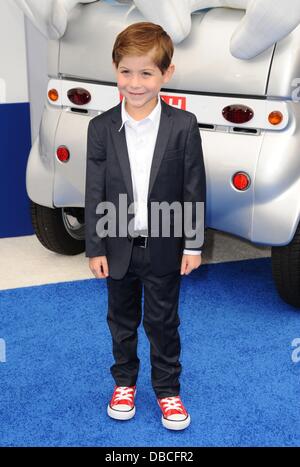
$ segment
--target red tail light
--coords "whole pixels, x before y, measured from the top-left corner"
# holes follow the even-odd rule
[[[90,102],[91,98],[90,92],[82,88],[74,88],[69,90],[67,94],[69,99],[73,104],[78,105],[84,105]]]
[[[233,176],[232,181],[233,185],[236,189],[240,191],[244,191],[248,189],[250,185],[251,181],[249,175],[243,172],[238,172]]]
[[[69,158],[70,158],[70,154],[68,148],[64,146],[61,146],[57,148],[56,154],[59,161],[64,162],[68,162]]]
[[[228,121],[232,123],[239,124],[245,123],[250,121],[253,117],[254,113],[252,109],[246,106],[242,105],[232,105],[225,107],[222,112],[223,117]]]

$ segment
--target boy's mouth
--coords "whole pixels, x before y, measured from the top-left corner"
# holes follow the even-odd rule
[[[139,96],[145,94],[143,93],[135,93],[129,92],[130,95],[135,95]]]

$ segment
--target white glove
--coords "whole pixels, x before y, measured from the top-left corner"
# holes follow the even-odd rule
[[[290,33],[300,22],[300,0],[295,0],[133,0],[137,7],[147,20],[161,25],[171,36],[175,44],[179,43],[189,34],[191,27],[191,13],[197,10],[215,7],[225,7],[239,9],[245,9],[246,13],[233,35],[231,39],[230,50],[233,56],[242,59],[252,58],[259,54]],[[51,39],[58,39],[63,36],[67,26],[68,13],[79,3],[91,3],[96,0],[37,0],[14,0],[16,3],[35,25],[45,36]],[[128,0],[119,0],[119,3],[128,3]]]
[[[67,25],[67,20],[69,12],[79,3],[91,3],[96,0],[18,0],[14,0],[23,12],[45,37],[51,39],[59,39],[65,32]]]
[[[230,51],[235,58],[246,59],[253,58],[290,33],[300,22],[300,0],[179,0],[134,0],[134,2],[146,19],[155,23],[159,23],[171,36],[175,44],[180,42],[189,34],[191,27],[191,13],[194,11],[214,7],[226,7],[240,9],[245,9],[246,13],[232,37],[230,45]]]

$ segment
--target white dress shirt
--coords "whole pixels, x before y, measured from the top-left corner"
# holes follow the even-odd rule
[[[134,201],[134,231],[143,233],[148,231],[147,203],[150,174],[153,155],[160,121],[161,111],[161,103],[159,95],[158,98],[158,103],[148,116],[143,119],[138,121],[133,119],[127,112],[125,106],[125,96],[122,101],[121,108],[122,125],[119,130],[119,132],[125,124],[125,132],[131,172]],[[183,254],[199,255],[202,252],[198,250],[184,250]]]

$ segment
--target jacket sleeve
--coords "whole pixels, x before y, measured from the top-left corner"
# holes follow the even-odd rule
[[[202,143],[197,121],[196,116],[192,115],[185,148],[183,197],[184,205],[183,214],[184,212],[184,250],[190,250],[199,251],[203,249],[205,224],[206,198],[206,178],[202,148]]]
[[[97,233],[96,227],[98,220],[101,216],[95,212],[98,204],[105,201],[106,169],[106,151],[104,145],[99,139],[94,122],[91,119],[88,126],[87,139],[87,151],[86,174],[85,197],[85,242],[86,246],[85,251],[86,257],[106,256],[105,238],[101,238]]]

